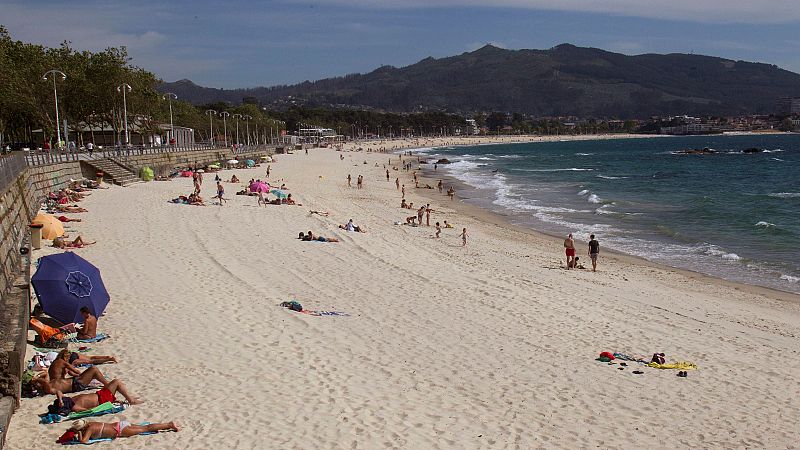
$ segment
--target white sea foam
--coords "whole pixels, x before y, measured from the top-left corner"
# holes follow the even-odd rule
[[[590,193],[590,191],[586,189],[582,190],[576,195],[582,196],[586,195]]]
[[[780,277],[780,279],[787,281],[791,283],[796,283],[800,282],[800,277],[790,276],[791,275],[782,274]]]
[[[756,227],[766,228],[770,228],[775,227],[775,224],[764,221],[760,221],[755,224]]]
[[[517,169],[518,171],[531,172],[556,172],[577,171],[593,171],[596,169],[590,168],[560,168],[558,169]]]
[[[771,197],[780,198],[798,198],[800,197],[800,193],[794,192],[781,192],[779,193],[773,193],[767,194]]]
[[[597,178],[612,180],[625,179],[629,178],[627,177],[617,177],[611,176],[597,175]]]
[[[589,203],[598,204],[602,203],[602,199],[595,194],[591,194],[587,199],[587,200]]]
[[[778,161],[782,162],[786,160],[784,160],[779,158],[774,157],[772,158],[771,159],[771,160]]]
[[[729,253],[723,250],[715,245],[711,245],[705,250],[705,254],[712,256],[716,256],[726,260],[732,261],[736,261],[741,260],[740,256],[734,253]]]
[[[594,155],[594,153],[575,153],[576,156],[589,156]]]

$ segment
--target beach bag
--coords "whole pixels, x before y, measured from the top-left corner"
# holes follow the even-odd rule
[[[281,303],[281,306],[297,312],[302,312],[303,309],[301,304],[299,302],[295,301],[291,301],[289,302],[285,302]]]

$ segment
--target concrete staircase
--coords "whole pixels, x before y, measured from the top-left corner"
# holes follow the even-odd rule
[[[93,168],[98,172],[103,171],[103,179],[110,179],[112,183],[123,186],[127,186],[134,183],[141,181],[137,174],[130,169],[115,161],[111,158],[103,158],[101,159],[89,160],[84,162]]]

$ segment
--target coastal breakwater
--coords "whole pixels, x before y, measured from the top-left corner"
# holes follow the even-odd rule
[[[24,370],[28,323],[30,315],[30,273],[31,259],[37,256],[31,254],[29,224],[38,212],[47,194],[68,186],[71,181],[83,178],[96,178],[95,170],[85,161],[74,161],[35,166],[28,166],[22,153],[0,158],[0,232],[2,236],[0,243],[0,448],[2,450],[6,432],[11,416],[19,403],[21,391],[21,377]],[[167,174],[175,168],[206,165],[215,161],[255,159],[273,152],[269,147],[236,153],[228,149],[204,150],[136,155],[125,158],[125,163],[138,173],[141,168],[147,166],[162,174]]]

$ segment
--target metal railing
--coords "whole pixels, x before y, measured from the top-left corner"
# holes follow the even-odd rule
[[[86,161],[103,158],[111,157],[128,159],[127,157],[152,154],[183,152],[189,152],[203,150],[209,150],[222,149],[217,145],[202,143],[198,144],[153,146],[119,146],[98,148],[91,151],[84,148],[78,149],[62,149],[32,150],[25,152],[27,156],[28,165],[34,166],[64,162],[79,161]]]
[[[26,161],[24,155],[18,152],[14,152],[9,154],[0,156],[0,192],[4,192],[16,179],[26,166]]]

